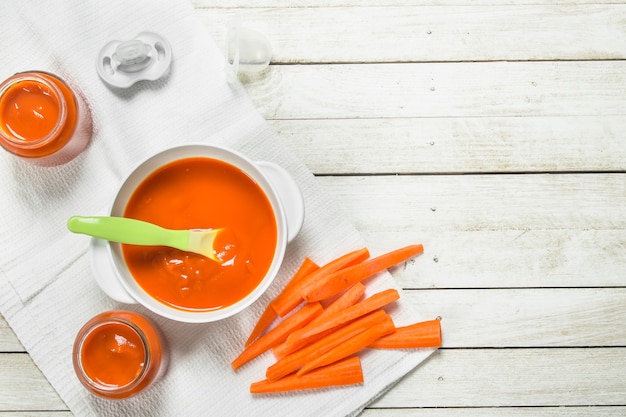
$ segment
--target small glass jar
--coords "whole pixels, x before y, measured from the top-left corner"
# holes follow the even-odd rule
[[[135,395],[149,387],[165,373],[168,360],[168,351],[158,329],[145,316],[131,311],[115,310],[99,314],[87,322],[78,332],[73,349],[73,365],[78,378],[88,391],[102,397],[112,399],[121,399]]]
[[[44,72],[33,71],[17,73],[0,84],[0,145],[8,152],[41,166],[53,166],[66,163],[82,152],[87,145],[92,134],[92,123],[91,114],[81,95],[77,94],[62,80],[55,75]]]

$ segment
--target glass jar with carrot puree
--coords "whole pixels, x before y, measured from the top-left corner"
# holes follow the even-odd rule
[[[114,310],[99,314],[87,322],[79,331],[73,347],[73,365],[79,380],[92,394],[111,399],[121,399],[135,395],[152,385],[167,370],[168,352],[159,331],[149,319],[142,315],[131,311]]]
[[[15,74],[0,84],[0,145],[8,152],[42,166],[54,166],[68,162],[82,152],[87,145],[92,133],[92,123],[90,111],[84,100],[62,80],[53,74],[32,71]]]

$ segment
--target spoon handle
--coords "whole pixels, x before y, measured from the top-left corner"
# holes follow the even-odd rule
[[[97,238],[120,243],[139,245],[156,246],[168,246],[184,250],[187,248],[189,239],[189,230],[171,230],[143,221],[134,219],[119,217],[95,216],[73,216],[68,220],[67,225],[68,229],[72,232],[91,236]]]

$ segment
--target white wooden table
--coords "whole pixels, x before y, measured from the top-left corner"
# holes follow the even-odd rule
[[[262,31],[271,41],[274,51],[273,65],[265,73],[243,80],[257,106],[354,222],[372,250],[421,241],[427,250],[419,260],[392,271],[418,310],[443,318],[444,347],[364,412],[367,417],[416,416],[625,416],[626,410],[626,1],[573,0],[557,5],[545,0],[259,0],[194,0],[199,14],[219,43],[224,41],[223,24],[239,13],[244,25]],[[67,416],[71,415],[4,321],[0,317],[0,416]]]

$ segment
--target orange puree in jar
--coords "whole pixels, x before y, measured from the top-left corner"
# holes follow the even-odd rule
[[[104,386],[119,387],[129,384],[140,374],[144,367],[146,355],[144,344],[139,334],[131,327],[125,324],[115,323],[105,323],[94,329],[85,339],[81,355],[85,373],[91,377],[95,382]]]
[[[53,165],[66,162],[74,157],[84,149],[91,135],[91,118],[85,103],[71,90],[69,86],[56,76],[43,72],[26,72],[17,74],[0,84],[0,145],[13,154],[36,161],[44,165]],[[41,163],[44,159],[48,163]]]
[[[221,264],[199,255],[165,247],[154,247],[123,245],[123,252],[128,269],[139,285],[152,297],[169,306],[190,311],[219,309],[233,304],[244,298],[261,282],[271,265],[277,245],[277,224],[271,204],[262,189],[246,174],[238,168],[219,160],[203,157],[196,157],[175,161],[161,168],[149,176],[134,192],[127,204],[124,216],[151,222],[170,229],[225,228],[234,239],[234,257]]]
[[[167,362],[165,349],[159,333],[149,320],[140,314],[129,311],[116,310],[100,314],[88,321],[78,333],[74,346],[73,360],[75,370],[80,381],[92,393],[109,398],[124,398],[136,394],[149,386],[164,372]]]
[[[33,141],[41,139],[53,131],[58,121],[60,113],[60,105],[58,96],[50,87],[44,84],[30,80],[24,80],[10,87],[3,97],[0,107],[2,111],[0,118],[4,129],[12,133],[18,139],[25,141]]]

